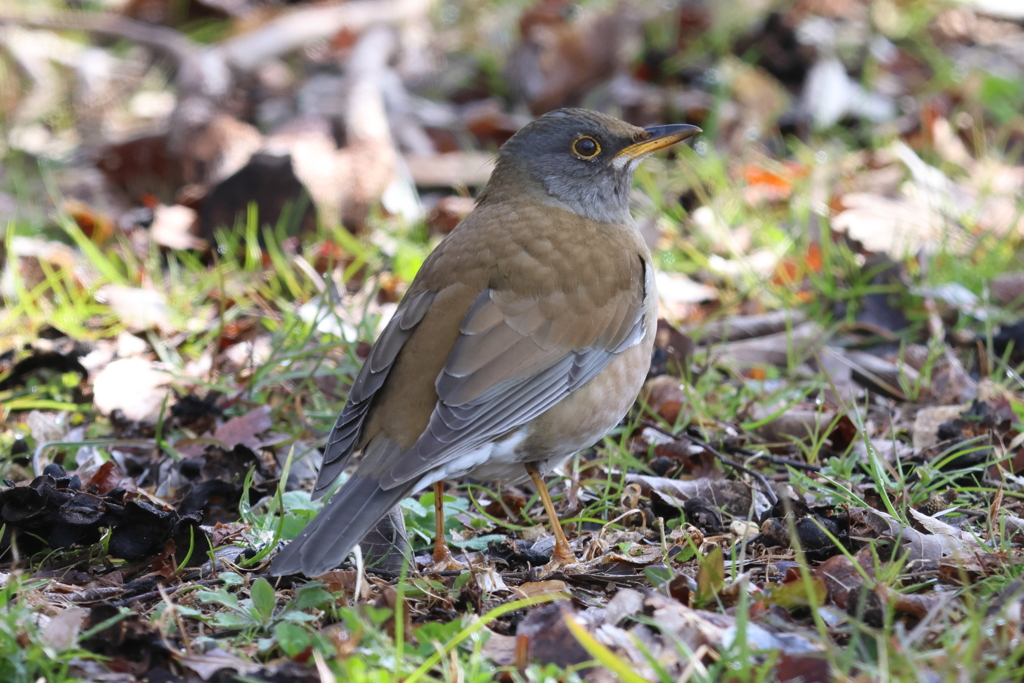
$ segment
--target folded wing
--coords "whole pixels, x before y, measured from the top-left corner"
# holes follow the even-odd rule
[[[638,254],[627,282],[620,282],[616,291],[599,305],[577,306],[575,299],[587,296],[587,292],[556,293],[545,298],[524,300],[509,293],[488,288],[479,295],[462,322],[461,333],[435,385],[438,399],[427,428],[410,450],[392,462],[387,472],[381,472],[380,486],[385,490],[406,486],[429,472],[534,419],[597,375],[618,354],[640,342],[644,334],[643,305],[649,288],[646,262]]]

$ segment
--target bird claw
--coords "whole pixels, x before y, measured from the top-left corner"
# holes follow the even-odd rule
[[[433,573],[447,571],[456,571],[468,569],[468,567],[454,558],[449,549],[445,546],[443,552],[435,552],[433,556],[434,563],[423,570],[426,573]]]

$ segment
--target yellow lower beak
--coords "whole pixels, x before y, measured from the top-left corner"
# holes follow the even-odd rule
[[[663,148],[673,145],[702,131],[699,127],[687,124],[673,124],[668,125],[649,127],[644,130],[649,136],[641,141],[628,146],[616,154],[615,159],[624,158],[631,161]]]

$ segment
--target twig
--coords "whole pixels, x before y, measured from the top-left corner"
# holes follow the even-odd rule
[[[805,322],[807,317],[803,312],[784,309],[776,312],[756,315],[726,317],[686,326],[680,330],[686,335],[696,336],[702,346],[726,342],[738,341],[765,336],[782,332]]]
[[[65,11],[48,13],[11,12],[3,10],[0,14],[0,24],[10,24],[35,29],[84,31],[119,38],[126,38],[153,48],[160,50],[180,63],[194,56],[200,50],[198,45],[176,30],[151,24],[110,13],[103,13],[79,11]]]
[[[164,595],[168,597],[173,597],[183,590],[195,586],[207,586],[224,582],[219,578],[213,578],[196,581],[181,584],[168,594],[163,589],[162,585],[158,590],[151,591],[120,600],[111,602],[114,607],[130,606],[132,603],[146,601]]]
[[[358,33],[375,24],[402,22],[425,16],[432,0],[354,0],[350,2],[303,7],[283,13],[255,30],[226,40],[214,48],[227,63],[239,70],[250,71],[269,59],[291,52],[315,41],[328,39],[343,29]]]
[[[397,579],[401,577],[401,572],[372,567],[365,567],[365,573],[380,576],[387,579]],[[428,574],[444,577],[453,577],[458,576],[467,570],[445,570],[443,571],[432,571]]]
[[[740,447],[724,447],[728,452],[754,458],[765,460],[773,464],[785,466],[804,471],[817,472],[821,470],[820,466],[800,461],[773,455],[763,451],[753,451]]]

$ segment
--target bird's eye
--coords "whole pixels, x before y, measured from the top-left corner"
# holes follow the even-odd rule
[[[583,159],[591,159],[598,155],[601,151],[601,146],[593,137],[587,136],[581,136],[574,141],[572,147],[572,151],[579,157]]]

